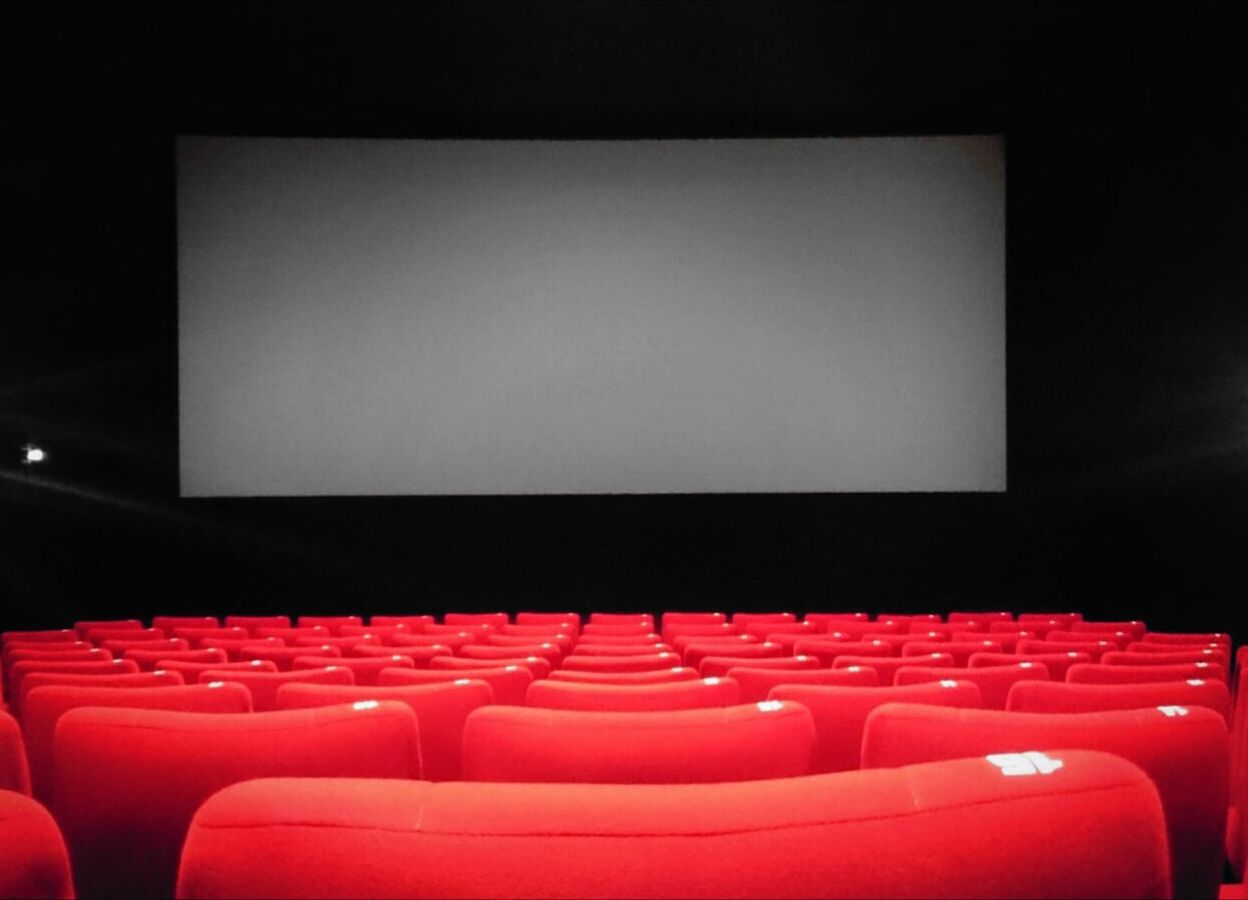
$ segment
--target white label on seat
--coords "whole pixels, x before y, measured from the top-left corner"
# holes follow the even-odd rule
[[[1182,717],[1186,716],[1190,713],[1186,707],[1174,705],[1156,707],[1159,711],[1168,717]]]
[[[760,712],[773,712],[781,710],[783,707],[783,701],[768,700],[770,701],[763,701],[756,703],[757,707]]]
[[[987,761],[1001,769],[1003,775],[1008,776],[1038,775],[1048,775],[1064,766],[1061,760],[1051,758],[1039,751],[1028,751],[1023,753],[993,754],[986,757]]]

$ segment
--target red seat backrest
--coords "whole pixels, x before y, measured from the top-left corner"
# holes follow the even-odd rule
[[[574,654],[564,658],[560,666],[560,670],[572,670],[620,673],[670,669],[681,665],[681,659],[677,654],[660,652],[647,655],[613,656],[587,656]]]
[[[450,783],[267,779],[235,785],[212,797],[199,811],[188,834],[178,886],[179,897],[351,895],[377,897],[688,897],[1163,897],[1170,891],[1163,815],[1156,790],[1137,766],[1107,754],[1072,751],[1055,755],[1062,765],[1037,778],[1005,775],[1006,765],[979,758],[886,770],[829,774],[776,780],[685,786]]]
[[[951,655],[942,653],[933,653],[921,656],[901,657],[838,656],[833,663],[833,670],[854,666],[874,668],[880,686],[890,686],[894,684],[896,673],[899,669],[907,667],[928,666],[953,667],[954,659]]]
[[[180,849],[192,817],[202,802],[223,787],[248,779],[268,776],[413,778],[421,775],[416,717],[407,705],[388,701],[266,713],[218,714],[142,709],[77,708],[62,715],[54,739],[54,812],[66,838],[80,896],[170,897],[174,890]]]
[[[814,728],[809,711],[798,704],[768,702],[728,707],[656,712],[597,712],[499,706],[485,707],[470,714],[465,728],[464,778],[478,781],[607,782],[636,784],[729,781],[787,777],[809,773],[814,746]]]
[[[979,687],[969,681],[946,681],[903,686],[860,687],[854,686],[780,685],[770,690],[769,699],[799,702],[811,711],[816,731],[816,749],[812,772],[837,772],[859,768],[865,722],[871,711],[886,703],[901,701],[959,707],[980,707]]]
[[[1162,652],[1113,652],[1105,654],[1100,661],[1108,665],[1130,666],[1135,665],[1162,665],[1206,662],[1220,666],[1224,672],[1229,672],[1229,655],[1224,649],[1203,648],[1197,650]]]
[[[338,658],[342,656],[341,649],[327,645],[321,645],[316,647],[284,646],[278,647],[258,644],[244,646],[239,652],[240,661],[259,659],[273,661],[277,666],[279,671],[288,672],[292,670],[295,660],[300,657],[317,656]]]
[[[4,711],[0,711],[0,791],[10,791],[29,795],[32,790],[28,756],[22,731],[13,717]]]
[[[45,808],[33,799],[20,793],[0,789],[0,897],[57,898],[72,900],[74,891],[67,850],[56,822]]]
[[[671,668],[633,672],[604,672],[561,669],[553,672],[549,676],[552,680],[596,684],[614,684],[629,685],[665,683],[699,679],[698,670],[687,667],[675,666]]]
[[[36,672],[103,676],[137,673],[139,671],[136,663],[131,660],[114,659],[110,661],[94,662],[78,662],[62,663],[51,660],[31,660],[14,663],[10,671],[8,686],[10,708],[14,715],[20,718],[20,702],[23,696],[22,683],[25,677]]]
[[[1218,893],[1224,852],[1228,783],[1228,754],[1226,725],[1218,713],[1201,707],[1172,707],[1065,714],[1024,713],[993,710],[957,710],[910,704],[889,704],[878,708],[868,717],[862,748],[863,768],[888,767],[981,754],[1084,749],[1114,753],[1138,765],[1156,784],[1167,819],[1175,897],[1214,897]]]
[[[784,684],[800,684],[840,686],[874,687],[880,683],[875,669],[861,666],[850,666],[842,668],[785,671],[759,668],[755,666],[743,666],[730,669],[727,675],[740,685],[741,702],[759,702],[767,699],[772,688]]]
[[[1079,652],[1058,652],[1056,653],[1034,653],[1022,654],[1000,653],[980,653],[972,654],[968,661],[968,668],[988,667],[1015,664],[1026,661],[1042,664],[1048,669],[1051,681],[1063,681],[1070,667],[1091,662],[1091,655]]]
[[[311,656],[303,656],[293,659],[291,672],[298,672],[308,670],[321,670],[331,667],[342,667],[351,670],[356,685],[376,685],[381,670],[391,668],[415,668],[414,661],[409,657],[397,653],[382,657],[356,657],[342,658]]]
[[[1024,681],[1049,681],[1049,672],[1042,663],[1022,662],[1012,665],[989,667],[968,668],[923,666],[901,668],[895,673],[894,684],[898,686],[953,679],[971,681],[979,687],[982,708],[1005,710],[1011,686]]]
[[[1120,684],[1196,679],[1214,679],[1226,681],[1226,673],[1220,665],[1207,662],[1191,662],[1187,663],[1147,666],[1143,665],[1078,664],[1067,671],[1066,681],[1071,683]]]
[[[484,681],[491,686],[495,703],[513,705],[523,705],[527,688],[534,681],[533,671],[523,666],[509,666],[455,670],[443,669],[385,669],[378,675],[378,686],[392,686],[440,684],[466,679]]]
[[[902,657],[937,653],[944,653],[953,657],[955,667],[967,667],[971,656],[978,653],[1001,653],[1001,644],[986,637],[982,640],[959,642],[952,641],[942,642],[914,642],[904,645],[901,649]]]
[[[715,643],[707,644],[694,643],[685,646],[682,656],[685,665],[697,668],[703,658],[714,656],[728,656],[747,659],[777,658],[790,655],[779,643],[760,642],[733,646],[726,652],[724,645]]]
[[[200,650],[171,651],[157,650],[129,650],[124,652],[123,658],[133,660],[139,667],[140,671],[151,671],[157,668],[157,663],[163,661],[173,661],[191,663],[227,663],[228,657],[224,650],[213,648]]]
[[[1152,707],[1169,705],[1206,707],[1219,713],[1226,722],[1230,722],[1231,698],[1225,682],[1215,679],[1193,679],[1160,682],[1115,684],[1039,682],[1021,682],[1011,688],[1006,708],[1012,711],[1040,713],[1069,713]]]
[[[530,707],[590,711],[657,711],[732,706],[740,703],[740,690],[736,682],[730,678],[708,677],[697,680],[643,685],[615,685],[587,684],[547,679],[533,682],[527,689],[525,704]]]
[[[345,625],[358,626],[363,624],[363,617],[356,615],[304,615],[297,618],[296,625],[300,628],[325,628],[331,636],[337,636],[339,633],[338,629]]]
[[[250,693],[243,685],[217,683],[211,685],[203,684],[125,688],[82,685],[59,685],[36,688],[28,694],[22,725],[28,748],[33,793],[42,803],[53,803],[53,740],[57,723],[63,714],[71,709],[87,706],[176,710],[184,711],[244,713],[252,710]]]
[[[736,667],[750,666],[778,670],[813,670],[821,668],[819,658],[808,656],[782,656],[757,658],[746,656],[723,656],[714,655],[703,657],[698,664],[698,670],[701,678],[726,676],[729,670]]]
[[[386,626],[401,625],[415,633],[422,633],[425,627],[436,623],[432,615],[419,614],[413,615],[374,615],[369,618],[370,625],[377,626]]]
[[[216,681],[234,682],[246,686],[251,695],[253,709],[257,712],[267,712],[275,709],[277,691],[282,685],[291,683],[334,684],[354,684],[354,676],[350,669],[336,665],[330,667],[286,672],[252,671],[210,669],[199,673],[198,682],[204,684]]]
[[[523,645],[501,646],[486,644],[471,644],[460,649],[459,655],[467,659],[487,660],[534,656],[538,656],[547,659],[554,667],[564,655],[560,647],[552,642],[535,642]]]
[[[220,620],[214,616],[185,616],[157,615],[152,618],[152,628],[160,629],[171,635],[174,629],[181,628],[220,628]]]
[[[339,685],[288,683],[278,689],[276,703],[278,709],[310,708],[370,700],[402,702],[412,708],[418,721],[422,777],[431,781],[458,780],[462,777],[462,752],[464,724],[467,716],[475,709],[493,703],[494,693],[489,683],[480,679],[457,679],[438,683],[381,686]]]
[[[465,670],[490,667],[498,667],[519,666],[529,669],[535,679],[549,677],[552,667],[547,659],[535,656],[502,658],[485,660],[450,656],[436,656],[429,661],[429,669],[457,670]]]
[[[287,628],[291,627],[290,617],[285,615],[227,615],[222,624],[226,627],[238,627],[248,629],[249,636],[256,637],[255,628]]]

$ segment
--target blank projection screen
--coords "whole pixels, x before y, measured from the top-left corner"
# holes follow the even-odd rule
[[[177,147],[181,487],[184,496],[997,491],[1006,489],[1004,149],[1001,137],[605,141],[515,141],[180,138]]]

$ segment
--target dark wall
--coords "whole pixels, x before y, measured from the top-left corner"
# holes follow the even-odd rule
[[[1126,22],[1028,6],[866,4],[433,6],[419,13],[383,6],[291,21],[275,11],[177,11],[158,19],[26,19],[0,74],[17,85],[3,109],[4,318],[0,338],[0,578],[5,627],[53,625],[84,616],[250,608],[294,611],[666,607],[936,609],[956,607],[1079,608],[1094,616],[1142,616],[1163,627],[1235,628],[1245,587],[1241,560],[1248,492],[1248,305],[1245,301],[1245,133],[1228,6],[1142,6]],[[176,315],[171,136],[177,132],[417,136],[588,137],[919,133],[1003,130],[1008,136],[1008,337],[1009,491],[1003,495],[940,494],[182,500],[177,497]],[[32,438],[47,445],[52,460],[37,470],[17,464],[18,448]]]

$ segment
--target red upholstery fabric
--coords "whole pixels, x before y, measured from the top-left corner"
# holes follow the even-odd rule
[[[443,625],[490,625],[496,628],[509,624],[510,618],[507,613],[499,612],[492,613],[446,613],[443,618]]]
[[[123,654],[123,658],[133,660],[139,667],[139,671],[152,671],[157,667],[157,663],[163,661],[171,661],[191,663],[227,663],[228,657],[224,650],[218,649],[205,649],[203,650],[169,651],[155,650],[128,650]]]
[[[532,670],[521,666],[499,667],[453,670],[419,669],[385,669],[378,676],[379,687],[395,686],[441,684],[467,679],[485,682],[491,686],[495,703],[513,705],[524,705],[527,687],[534,681]]]
[[[1091,633],[1062,630],[1050,630],[1043,639],[1047,642],[1057,642],[1065,644],[1076,643],[1087,643],[1090,637],[1095,637],[1097,641],[1110,641],[1115,645],[1113,649],[1124,650],[1134,640],[1133,633],[1126,631],[1104,631]]]
[[[582,633],[577,640],[577,646],[594,645],[620,645],[661,644],[661,637],[656,633],[639,632],[622,635],[598,634],[590,634]]]
[[[1088,654],[1093,662],[1099,662],[1106,653],[1116,650],[1117,645],[1111,640],[1098,639],[1083,641],[1068,641],[1026,640],[1019,641],[1016,647],[1016,655],[1029,656],[1035,654],[1048,654],[1064,652],[1078,652]]]
[[[1219,643],[1229,648],[1232,642],[1231,635],[1224,633],[1191,633],[1145,632],[1141,643],[1160,645],[1173,645]]]
[[[660,653],[643,656],[585,656],[573,654],[563,659],[560,669],[599,672],[633,672],[669,669],[681,665],[681,658],[676,653]]]
[[[282,639],[286,643],[293,644],[298,638],[314,636],[327,637],[333,636],[330,630],[323,626],[291,627],[275,626],[258,626],[248,630],[253,637],[262,638],[274,637]]]
[[[814,640],[798,640],[794,646],[794,654],[814,656],[818,658],[822,665],[831,667],[839,656],[868,656],[889,657],[894,655],[894,649],[890,644],[880,641],[829,640],[825,638]]]
[[[986,638],[982,640],[962,642],[949,641],[945,642],[914,642],[904,645],[901,649],[901,656],[919,656],[932,653],[944,653],[953,657],[955,667],[967,667],[971,656],[978,653],[1001,653],[1001,645],[995,641]]]
[[[79,892],[83,897],[108,896],[142,897],[169,896],[174,890],[180,848],[191,819],[200,804],[219,789],[246,779],[269,776],[344,776],[405,778],[420,777],[420,762],[416,717],[405,703],[381,702],[267,713],[217,714],[141,709],[78,708],[65,713],[57,726],[54,750],[54,815],[63,828]]]
[[[868,716],[861,759],[864,768],[887,767],[986,753],[1018,753],[1026,751],[1062,751],[1066,748],[1097,750],[1116,754],[1140,766],[1156,785],[1167,819],[1175,897],[1216,897],[1222,869],[1227,802],[1228,760],[1226,727],[1218,713],[1199,707],[1172,707],[1071,714],[1037,714],[991,710],[956,710],[909,704],[888,704]]]
[[[239,627],[247,629],[250,636],[257,636],[253,629],[262,628],[288,628],[292,625],[289,616],[283,615],[269,615],[265,616],[249,615],[227,615],[222,623],[226,627]]]
[[[358,644],[346,651],[346,657],[391,657],[397,655],[409,658],[415,667],[427,668],[433,657],[451,655],[452,651],[448,646],[440,645],[407,647],[387,646],[381,646],[370,644]]]
[[[674,638],[670,641],[670,646],[678,653],[682,654],[686,648],[692,645],[714,645],[726,648],[721,652],[726,653],[733,652],[731,648],[761,643],[760,639],[752,635],[744,634],[722,634],[720,635],[681,635]]]
[[[172,636],[179,636],[172,634],[173,630],[179,628],[219,628],[221,623],[216,616],[181,616],[157,615],[152,618],[152,627],[163,631]]]
[[[31,778],[24,738],[16,720],[7,713],[0,711],[0,791],[10,791],[23,794],[31,794]]]
[[[1082,614],[1077,612],[1036,612],[1034,613],[1020,613],[1017,617],[1018,623],[1027,627],[1032,623],[1042,623],[1051,621],[1059,623],[1057,627],[1067,628],[1074,622],[1082,621]]]
[[[1070,623],[1069,631],[1094,633],[1099,632],[1116,632],[1123,631],[1131,633],[1136,639],[1140,639],[1148,631],[1145,622],[1136,620],[1128,621],[1106,621],[1098,622],[1080,620]]]
[[[798,622],[796,615],[789,612],[767,613],[756,613],[738,612],[731,615],[730,622],[740,628],[754,624],[789,624]]]
[[[1014,623],[996,622],[989,623],[989,637],[998,634],[1015,634],[1025,637],[1042,639],[1055,630],[1065,630],[1069,624],[1064,620],[1034,620],[1026,622],[1020,621]]]
[[[495,647],[540,646],[547,644],[553,644],[563,653],[568,653],[573,645],[573,636],[567,632],[548,632],[529,634],[496,634],[487,636],[485,645]]]
[[[144,624],[138,619],[119,619],[115,620],[82,620],[74,623],[74,630],[82,640],[95,640],[89,636],[93,630],[126,631],[144,631]],[[157,638],[163,634],[156,634]]]
[[[534,656],[545,658],[554,667],[564,655],[558,645],[552,642],[545,643],[533,643],[517,646],[497,646],[486,644],[471,644],[460,649],[459,655],[467,659],[490,660]]]
[[[803,621],[814,623],[823,632],[830,630],[829,626],[851,622],[868,622],[870,618],[868,614],[860,612],[828,613],[809,612],[803,617]]]
[[[582,628],[581,635],[586,636],[615,637],[654,633],[655,629],[653,624],[640,621],[628,623],[598,623],[591,621]]]
[[[868,633],[885,634],[895,634],[908,632],[908,623],[888,621],[878,621],[872,622],[865,620],[846,619],[842,620],[825,620],[822,624],[822,634],[827,635],[840,635],[839,640],[853,640],[860,639]]]
[[[115,660],[100,662],[78,662],[62,663],[50,660],[29,660],[15,663],[11,668],[7,685],[10,708],[14,715],[20,717],[23,679],[28,675],[36,672],[102,676],[136,673],[138,669],[137,664],[130,660]]]
[[[1197,679],[1209,679],[1226,680],[1226,674],[1222,667],[1212,663],[1197,662],[1191,663],[1151,666],[1139,665],[1082,664],[1070,667],[1065,680],[1072,683],[1101,684],[1118,684]]]
[[[377,639],[384,644],[396,634],[415,634],[423,632],[424,624],[420,625],[419,630],[414,629],[406,625],[400,624],[393,625],[367,625],[363,626],[349,625],[343,625],[339,627],[338,632],[341,637],[362,637],[367,635]]]
[[[951,611],[946,618],[947,622],[953,624],[968,622],[982,622],[986,626],[992,622],[1002,622],[1011,623],[1015,621],[1013,613],[1006,611]]]
[[[1225,682],[1214,679],[1191,679],[1193,680],[1127,684],[1100,684],[1027,682],[1016,685],[1011,689],[1006,708],[1013,711],[1040,713],[1069,713],[1175,705],[1184,706],[1201,706],[1218,712],[1226,722],[1230,722],[1231,698]]]
[[[181,685],[186,681],[181,673],[166,671],[142,673],[134,672],[112,675],[34,672],[29,674],[23,679],[22,688],[23,697],[38,687],[54,685],[81,685],[95,687],[113,687],[118,688],[141,687],[164,687]]]
[[[557,624],[566,623],[579,629],[581,622],[581,617],[578,613],[570,612],[563,613],[551,612],[521,611],[516,614],[514,624],[519,626]]]
[[[473,624],[436,624],[427,625],[422,633],[426,635],[461,634],[470,634],[479,642],[484,642],[485,637],[498,631],[497,626],[489,623]]]
[[[1057,653],[1036,653],[1020,654],[998,653],[980,653],[972,654],[968,661],[968,668],[974,668],[1016,664],[1025,661],[1043,664],[1048,671],[1052,681],[1061,681],[1066,678],[1066,674],[1072,666],[1091,663],[1091,656],[1085,653],[1073,652],[1061,652]]]
[[[786,671],[760,668],[753,666],[731,668],[727,675],[739,684],[742,703],[765,701],[773,688],[779,685],[800,684],[854,687],[874,687],[880,682],[874,668],[855,666],[841,668]]]
[[[291,683],[278,688],[277,709],[310,708],[370,700],[403,702],[411,708],[417,717],[423,778],[432,781],[459,780],[462,776],[462,754],[464,723],[470,712],[493,702],[495,693],[488,683],[479,679],[457,679],[438,683],[364,687],[360,686],[322,685]]]
[[[728,621],[727,615],[722,612],[684,611],[666,611],[661,614],[660,620],[662,624],[722,624]]]
[[[282,685],[291,683],[330,684],[355,684],[351,670],[337,665],[331,667],[283,672],[262,672],[216,669],[212,669],[199,673],[198,680],[201,685],[216,681],[232,682],[246,686],[251,695],[253,709],[258,712],[267,712],[275,709],[277,691]]]
[[[200,639],[200,649],[221,649],[226,652],[228,661],[233,662],[243,662],[241,655],[244,648],[255,647],[283,647],[287,645],[284,639],[271,637],[265,638],[228,639],[218,638]]]
[[[379,636],[368,634],[353,634],[333,637],[313,636],[296,637],[291,643],[292,646],[308,648],[314,648],[322,646],[330,646],[335,647],[345,654],[353,647],[364,644],[371,644],[382,647],[382,642]]]
[[[464,774],[465,780],[608,783],[674,783],[751,780],[809,774],[814,746],[814,726],[807,708],[791,703],[763,703],[719,708],[653,712],[595,712],[497,706],[479,708],[467,718],[464,741]]]
[[[535,638],[540,642],[551,641],[571,643],[578,635],[579,629],[567,623],[561,624],[531,625],[510,624],[500,627],[495,634],[487,636],[486,643],[501,645],[508,643],[533,643]]]
[[[1106,754],[1072,751],[1060,755],[1061,767],[1041,777],[1006,777],[1000,767],[980,758],[887,770],[738,783],[681,786],[496,784],[267,779],[233,786],[211,798],[197,814],[187,839],[178,885],[179,898],[296,896],[406,898],[410,897],[685,898],[768,897],[1163,897],[1169,889],[1163,817],[1154,786],[1136,766]]]
[[[75,630],[65,629],[55,630],[12,630],[3,632],[0,636],[0,645],[6,646],[11,643],[61,643],[74,642],[82,639]]]
[[[224,639],[240,641],[250,636],[245,629],[237,627],[175,627],[169,632],[172,637],[187,640],[192,648],[199,649],[205,645],[205,641]]]
[[[22,794],[0,789],[0,898],[57,898],[61,900],[73,900],[74,891],[66,847],[56,823],[46,809],[34,800]]]
[[[338,648],[326,645],[316,647],[286,646],[278,647],[260,644],[250,644],[242,648],[239,652],[240,661],[259,659],[273,661],[280,671],[287,672],[292,670],[294,662],[297,658],[313,655],[338,658],[343,654]]]
[[[669,645],[658,643],[595,643],[582,640],[577,642],[572,652],[580,656],[625,656],[650,655],[660,652],[673,652],[673,648]]]
[[[138,627],[122,624],[89,627],[80,632],[86,640],[100,646],[106,641],[114,640],[127,641],[144,641],[163,640],[170,637],[162,629],[144,628]]]
[[[215,683],[154,687],[126,688],[64,685],[40,687],[29,692],[22,725],[28,748],[32,788],[35,797],[45,804],[53,803],[53,743],[56,725],[64,713],[71,709],[88,706],[99,707],[158,709],[199,712],[242,713],[252,710],[251,695],[243,685]]]
[[[114,658],[110,651],[92,647],[88,644],[38,645],[42,647],[60,647],[65,649],[52,650],[48,649],[6,648],[4,654],[4,671],[7,672],[16,662],[32,660],[48,660],[56,662],[93,662],[108,661]]]
[[[859,768],[864,728],[868,715],[876,708],[890,702],[914,702],[956,707],[980,707],[980,689],[973,683],[962,681],[944,681],[902,686],[866,687],[848,686],[782,685],[774,687],[769,694],[769,699],[800,703],[811,711],[816,731],[816,748],[812,772],[837,772]]]
[[[1161,665],[1206,662],[1220,666],[1224,672],[1229,670],[1229,654],[1221,649],[1204,648],[1197,650],[1166,652],[1115,652],[1106,654],[1100,661],[1108,665]]]
[[[672,668],[637,672],[595,672],[563,669],[552,672],[550,676],[551,680],[601,684],[619,684],[628,685],[666,683],[699,679],[697,669],[677,666]]]
[[[707,656],[702,658],[698,664],[698,670],[701,678],[726,676],[729,670],[735,667],[752,666],[759,668],[782,670],[813,670],[821,668],[819,660],[815,657],[807,656],[782,656],[766,658],[757,658],[737,656]]]
[[[1219,641],[1211,641],[1192,643],[1181,643],[1177,642],[1159,643],[1144,641],[1130,641],[1123,649],[1131,653],[1144,654],[1154,654],[1178,652],[1185,653],[1197,653],[1204,650],[1212,650],[1220,652],[1229,659],[1231,650],[1230,644]]]
[[[951,641],[962,643],[986,639],[991,640],[1000,645],[1002,653],[1015,653],[1019,643],[1023,640],[1036,638],[1033,632],[994,632],[990,633],[974,632],[954,632],[948,636]]]
[[[697,680],[645,685],[614,685],[586,684],[546,679],[531,683],[526,694],[526,705],[540,708],[607,712],[612,711],[657,711],[732,706],[740,703],[740,691],[736,682],[728,678],[708,677]]]
[[[361,616],[355,615],[305,615],[297,617],[296,625],[300,628],[326,628],[332,636],[339,635],[338,629],[347,625],[356,626],[363,625],[363,620]]]
[[[157,663],[158,670],[179,673],[186,683],[198,683],[198,677],[201,672],[213,670],[224,671],[265,672],[274,672],[278,671],[276,664],[267,660],[258,660],[218,663],[197,663],[166,660],[162,660]]]
[[[762,640],[767,640],[770,635],[787,634],[814,637],[821,633],[815,624],[807,622],[771,622],[759,621],[738,626],[740,633],[750,635]]]
[[[465,633],[416,634],[405,634],[395,633],[388,638],[388,644],[399,647],[440,646],[449,647],[453,651],[457,651],[463,647],[477,642],[477,638],[473,634]]]
[[[127,650],[155,650],[165,652],[182,652],[190,649],[189,642],[180,638],[130,639],[111,638],[100,642],[99,646],[110,651],[117,657],[122,657]]]
[[[685,647],[682,656],[685,665],[697,668],[703,659],[714,656],[729,656],[742,659],[755,659],[776,658],[788,655],[783,647],[777,643],[760,642],[732,647],[731,651],[726,653],[723,645],[694,643]]]
[[[394,654],[383,657],[359,657],[341,658],[314,656],[303,656],[293,659],[292,672],[323,669],[330,667],[341,667],[349,669],[353,674],[355,685],[377,685],[379,673],[385,668],[415,668],[414,661],[406,656]]]
[[[987,624],[978,622],[934,623],[916,621],[907,623],[906,631],[910,633],[931,633],[940,634],[948,637],[955,633],[961,633],[970,632],[980,634],[986,639]]]
[[[723,637],[735,635],[739,633],[735,625],[726,622],[713,624],[681,623],[664,623],[660,631],[661,637],[665,643],[672,643],[679,637]]]
[[[927,666],[902,668],[895,673],[894,682],[898,686],[953,679],[969,681],[977,684],[981,697],[980,707],[1005,710],[1012,685],[1026,681],[1049,681],[1049,673],[1042,663],[1023,662],[1008,666],[980,667],[975,669],[950,667],[935,667]]]
[[[434,617],[430,615],[375,615],[371,616],[369,622],[371,626],[381,626],[402,625],[416,633],[421,633],[427,625],[436,623]]]
[[[460,670],[468,670],[481,668],[517,666],[529,669],[535,679],[549,677],[553,669],[547,659],[533,656],[484,660],[447,656],[433,657],[429,662],[429,669]]]
[[[900,655],[902,647],[906,644],[917,641],[935,641],[940,642],[949,640],[949,635],[938,632],[917,632],[901,634],[869,633],[862,635],[863,642],[870,642],[879,641],[887,644],[892,648],[893,655]]]
[[[837,669],[855,666],[874,668],[880,686],[891,686],[895,681],[896,672],[903,667],[929,666],[950,667],[954,666],[954,658],[948,654],[934,653],[921,656],[899,657],[841,656],[834,660],[833,668]]]

